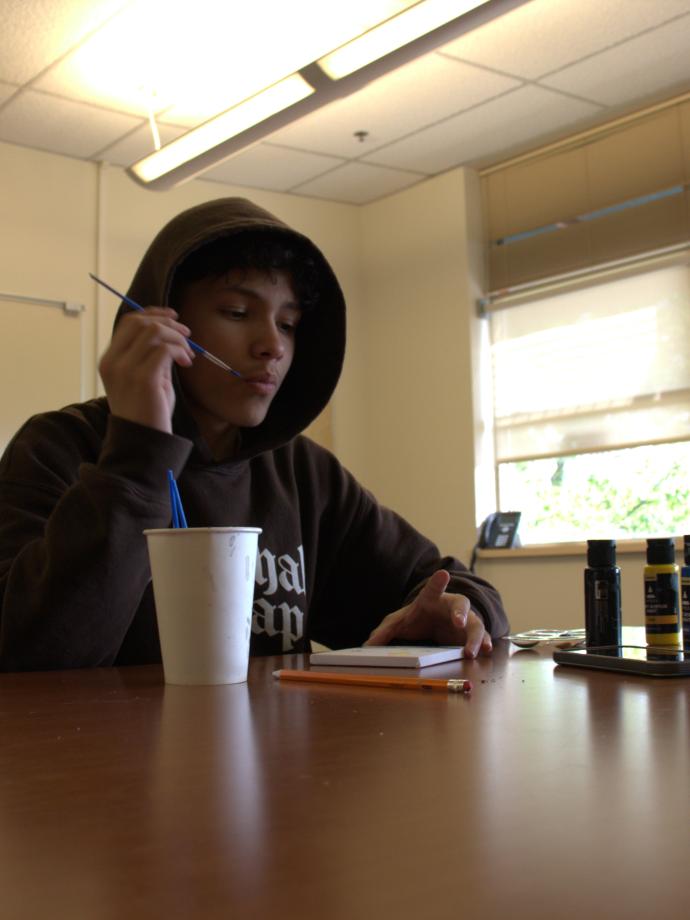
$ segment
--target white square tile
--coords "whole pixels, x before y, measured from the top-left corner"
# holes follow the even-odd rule
[[[689,15],[564,69],[539,82],[543,84],[612,106],[633,105],[659,95],[670,95],[674,92],[690,90],[690,19]]]
[[[417,173],[384,168],[368,164],[353,162],[344,165],[311,181],[295,187],[291,190],[297,194],[326,199],[342,203],[365,204],[413,185],[426,177]]]
[[[434,174],[462,164],[483,165],[512,154],[519,145],[535,146],[553,136],[561,134],[567,129],[574,129],[584,120],[600,111],[599,107],[533,86],[529,86],[509,93],[497,99],[424,130],[367,156],[366,161],[403,169],[412,169],[429,174]]]
[[[520,85],[517,81],[435,54],[430,54],[375,81],[355,94],[328,105],[271,135],[272,142],[303,149],[350,158],[359,157],[368,149],[374,149],[406,135],[412,131],[499,95]],[[354,134],[358,131],[367,131],[368,135],[362,144]]]
[[[18,87],[14,85],[0,82],[0,105],[11,97],[17,91]]]
[[[561,68],[679,15],[690,12],[689,0],[529,0],[531,1],[444,46],[441,50],[463,60],[493,68],[501,72],[532,79]]]
[[[293,150],[263,142],[237,154],[202,174],[204,179],[275,191],[287,191],[294,187],[342,164],[342,159]]]
[[[127,0],[2,0],[0,7],[0,80],[22,84],[33,78],[80,42],[86,36],[127,4]]]
[[[141,119],[54,97],[26,89],[15,96],[0,112],[0,139],[13,143],[77,157],[87,158],[141,124]]]

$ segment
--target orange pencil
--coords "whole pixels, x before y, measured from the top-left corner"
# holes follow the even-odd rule
[[[364,674],[343,674],[310,670],[283,669],[272,672],[276,679],[283,680],[313,682],[374,687],[396,689],[405,689],[427,691],[439,691],[449,693],[466,693],[472,690],[472,685],[470,681],[461,679],[444,679]]]

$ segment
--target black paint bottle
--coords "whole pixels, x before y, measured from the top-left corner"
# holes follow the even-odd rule
[[[621,645],[621,592],[620,569],[616,564],[616,544],[614,540],[589,540],[587,551],[587,567],[584,574],[586,644],[588,648]]]

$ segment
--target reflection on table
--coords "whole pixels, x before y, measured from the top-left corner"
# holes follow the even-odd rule
[[[555,667],[548,649],[521,650],[500,641],[492,658],[425,668],[425,676],[471,678],[475,690],[468,696],[307,684],[280,684],[271,677],[274,668],[306,666],[302,656],[253,660],[247,685],[187,688],[163,686],[161,669],[153,667],[0,676],[0,876],[4,918],[226,918],[230,917],[387,918],[627,917],[686,917],[684,886],[690,830],[689,680],[664,680]]]

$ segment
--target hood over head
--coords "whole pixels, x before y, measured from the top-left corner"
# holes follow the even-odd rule
[[[263,422],[255,428],[242,428],[238,460],[284,444],[307,427],[325,407],[335,388],[342,368],[345,344],[345,303],[341,289],[333,271],[320,250],[304,235],[295,231],[267,211],[243,198],[223,198],[202,203],[179,214],[160,230],[145,254],[127,292],[129,297],[142,305],[168,305],[175,271],[191,253],[214,241],[227,237],[230,246],[233,238],[247,231],[272,233],[281,237],[313,259],[317,267],[319,295],[317,304],[305,312],[297,329],[293,363]],[[174,374],[177,397],[174,419],[174,430],[192,439],[203,452],[193,420],[187,411],[178,376]],[[123,302],[114,323],[129,309]],[[193,317],[188,323],[194,339]],[[214,343],[205,343],[212,353]]]

